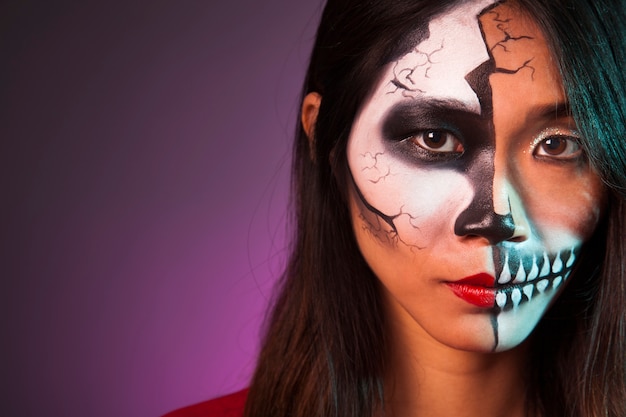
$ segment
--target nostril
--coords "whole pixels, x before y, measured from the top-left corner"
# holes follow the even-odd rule
[[[525,240],[524,235],[516,234],[516,228],[511,214],[504,215],[500,215],[490,210],[480,211],[467,209],[459,215],[455,223],[454,231],[457,236],[480,236],[488,240],[492,245],[503,241],[521,241]]]
[[[519,219],[517,221],[513,220],[513,214],[511,214],[513,224],[515,229],[511,237],[505,240],[514,243],[520,243],[526,241],[529,237],[529,230],[527,224]]]

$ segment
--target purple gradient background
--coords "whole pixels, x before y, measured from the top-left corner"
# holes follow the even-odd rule
[[[321,7],[318,0],[233,0],[227,1],[75,2],[22,0],[0,5],[0,185],[2,218],[0,268],[1,381],[0,416],[153,416],[247,386],[258,347],[258,331],[274,279],[280,273],[284,259],[288,177],[292,133],[299,106],[298,95]]]

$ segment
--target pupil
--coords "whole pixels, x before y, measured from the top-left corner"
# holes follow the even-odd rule
[[[433,148],[440,148],[444,143],[444,138],[442,132],[434,131],[428,131],[426,134],[425,143],[429,146]]]
[[[557,138],[548,138],[544,143],[544,149],[545,149],[547,153],[554,155],[561,153],[564,151],[565,143],[565,141],[561,139]]]

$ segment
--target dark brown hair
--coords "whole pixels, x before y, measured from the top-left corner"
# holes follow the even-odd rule
[[[383,407],[383,382],[387,343],[385,318],[378,280],[365,263],[355,241],[345,196],[346,144],[356,114],[373,87],[384,65],[406,52],[425,35],[427,22],[456,2],[442,0],[328,0],[323,13],[302,93],[319,92],[323,98],[314,129],[313,151],[300,122],[297,128],[293,160],[294,235],[288,265],[278,288],[246,406],[245,417],[307,417],[318,416],[361,417],[372,416]],[[626,39],[624,2],[620,0],[552,0],[548,2],[518,1],[544,27],[559,65],[575,119],[587,140],[582,146],[610,189],[607,215],[595,235],[585,261],[567,289],[535,331],[530,366],[535,370],[528,401],[545,416],[626,417],[624,326],[626,302],[624,288],[626,258],[624,193],[626,186],[625,114],[624,43]]]

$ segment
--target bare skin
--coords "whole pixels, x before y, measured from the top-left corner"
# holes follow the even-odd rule
[[[386,393],[386,414],[395,417],[440,417],[444,416],[465,417],[528,417],[525,402],[524,390],[526,377],[524,364],[527,356],[527,343],[522,344],[513,349],[495,353],[480,353],[455,349],[437,342],[420,328],[410,325],[413,319],[396,303],[389,303],[390,317],[391,351],[389,355],[389,372],[385,379]]]
[[[463,3],[431,22],[428,36],[409,53],[387,66],[371,98],[364,104],[353,126],[346,153],[352,181],[348,184],[353,227],[361,253],[382,284],[389,328],[389,355],[385,380],[385,415],[396,417],[530,417],[526,405],[528,346],[527,338],[562,289],[584,243],[591,236],[603,212],[604,189],[597,175],[583,157],[574,120],[569,116],[560,78],[539,27],[507,2],[477,0]],[[302,124],[311,141],[321,97],[313,92],[303,100]]]

